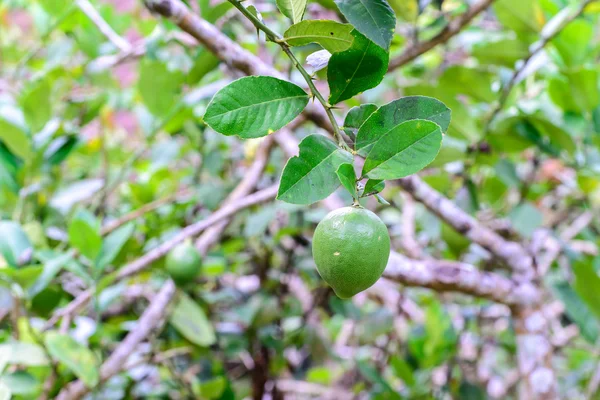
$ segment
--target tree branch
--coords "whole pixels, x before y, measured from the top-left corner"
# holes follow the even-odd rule
[[[528,283],[519,284],[496,273],[482,272],[470,264],[441,260],[414,260],[392,251],[383,276],[393,281],[398,282],[405,286],[429,288],[439,292],[457,292],[511,306],[521,306],[534,303],[539,299],[540,294],[534,286]]]
[[[451,201],[432,188],[415,175],[399,180],[400,185],[418,201],[464,236],[488,250],[496,257],[500,259],[516,273],[518,278],[528,280],[533,279],[534,271],[533,258],[524,247],[517,243],[506,240],[495,232],[479,223],[476,219],[467,214]]]
[[[76,3],[80,10],[93,22],[103,35],[121,51],[127,53],[131,51],[131,46],[129,42],[117,34],[107,22],[103,18],[88,0],[76,0]]]
[[[391,60],[389,64],[388,71],[394,70],[406,64],[435,47],[439,44],[444,43],[460,32],[478,15],[494,2],[494,0],[481,0],[467,10],[468,11],[457,17],[448,23],[441,32],[434,37],[427,41],[418,43],[410,47],[397,57]]]

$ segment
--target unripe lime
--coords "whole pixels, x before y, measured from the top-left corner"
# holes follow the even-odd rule
[[[198,274],[201,268],[201,259],[199,253],[191,243],[187,242],[177,246],[168,253],[165,263],[165,269],[176,283],[183,284],[192,281]]]
[[[387,228],[377,215],[372,212],[361,207],[345,207],[330,212],[318,225],[313,236],[313,255],[319,274],[333,289],[340,298],[349,298],[373,285],[381,276],[386,266],[390,253],[390,240]]]

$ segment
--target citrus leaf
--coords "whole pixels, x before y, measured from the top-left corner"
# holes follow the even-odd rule
[[[363,197],[381,192],[385,188],[385,184],[383,180],[377,179],[369,179],[365,185],[363,192]]]
[[[51,87],[47,79],[42,79],[32,83],[20,98],[20,103],[22,107],[25,119],[32,133],[35,133],[41,130],[52,116]]]
[[[441,147],[442,133],[439,124],[426,120],[416,119],[402,123],[380,138],[369,153],[363,167],[362,175],[374,179],[398,179],[417,172],[432,162]]]
[[[342,163],[337,169],[336,173],[342,185],[347,189],[354,199],[358,199],[356,184],[356,177],[353,165],[349,163]]]
[[[337,147],[333,142],[321,135],[315,134],[304,138],[299,146],[300,151],[299,156],[291,157],[284,168],[277,197],[280,200],[295,204],[310,204],[323,199],[335,191],[340,184],[336,171],[341,163],[352,163],[353,159],[351,154]]]
[[[590,258],[586,258],[574,263],[573,270],[575,277],[574,288],[577,293],[589,307],[591,311],[595,314],[597,318],[600,318],[600,298],[598,294],[600,291],[600,278],[594,269]]]
[[[551,286],[552,291],[564,305],[566,313],[575,323],[579,328],[583,337],[591,344],[595,344],[595,343],[600,335],[600,324],[598,320],[587,305],[567,282],[557,282]]]
[[[538,32],[543,24],[536,16],[539,11],[539,5],[532,1],[510,0],[498,0],[493,7],[499,21],[505,26],[513,30],[518,34],[528,34]]]
[[[388,50],[395,30],[396,20],[395,15],[393,10],[386,0],[336,0],[335,2],[341,12],[354,27],[365,36],[383,49]]]
[[[31,140],[30,140],[22,111],[19,109],[9,105],[6,105],[0,108],[0,139],[12,153],[25,160],[26,160],[30,157],[32,150]]]
[[[216,336],[213,328],[205,313],[201,307],[188,296],[184,293],[179,293],[179,300],[174,309],[170,317],[170,322],[177,330],[184,337],[191,342],[199,346],[204,347],[210,346],[216,342]]]
[[[92,388],[98,384],[99,380],[99,371],[96,357],[92,351],[78,342],[70,336],[65,334],[61,334],[57,332],[48,332],[45,337],[45,341],[46,347],[51,356],[63,364],[73,372],[87,387]]]
[[[354,41],[349,49],[342,52],[334,53],[329,61],[327,75],[330,91],[329,103],[334,104],[349,99],[353,96],[378,85],[382,80],[387,71],[389,60],[389,54],[368,39],[356,30],[353,30]]]
[[[343,24],[335,21],[325,20],[306,20],[293,25],[284,33],[284,37],[287,43],[291,46],[303,46],[312,43],[317,43],[327,50],[331,53],[347,50],[351,45],[354,39],[351,33],[353,29],[352,25],[348,24]]]
[[[381,107],[376,111],[363,123],[357,133],[355,146],[361,155],[366,156],[371,148],[379,139],[405,122],[409,120],[419,119],[428,120],[437,123],[445,133],[449,126],[451,117],[451,110],[438,100],[430,97],[420,96],[408,96],[393,101]]]
[[[160,117],[167,115],[175,104],[181,88],[181,83],[183,80],[183,75],[179,72],[169,70],[167,65],[157,60],[152,60],[144,59],[140,64],[138,87],[139,92],[143,102],[147,109],[154,115]]]
[[[26,366],[44,366],[48,365],[48,360],[42,347],[33,343],[17,342],[9,342],[0,344],[0,357],[1,359],[0,366],[3,362],[9,365],[16,364]]]
[[[90,260],[95,260],[99,253],[102,246],[102,239],[100,235],[98,222],[90,212],[85,210],[79,210],[71,222],[68,230],[69,240],[73,247],[77,248],[81,254],[88,258]]]
[[[115,230],[105,238],[102,244],[100,252],[96,261],[96,266],[99,271],[103,271],[115,259],[134,231],[134,224],[127,224]]]
[[[252,76],[238,79],[217,92],[208,106],[203,120],[214,130],[227,136],[237,135],[243,138],[251,138],[262,137],[279,129],[294,119],[305,107],[308,102],[308,96],[303,89],[292,83],[276,78],[265,76]]]
[[[65,254],[59,254],[44,263],[44,268],[41,274],[30,288],[29,287],[28,294],[29,298],[32,298],[46,288],[64,265],[72,259],[73,256],[70,252]]]
[[[377,110],[377,106],[374,104],[362,104],[362,105],[354,107],[348,111],[344,121],[344,131],[348,136],[354,140],[356,139],[356,136],[359,129],[368,118]]]
[[[282,13],[287,17],[292,20],[292,23],[297,23],[301,21],[304,14],[306,8],[307,0],[276,0],[277,6]]]
[[[18,223],[11,221],[0,221],[0,254],[8,264],[15,267],[21,265],[24,257],[31,251],[32,246],[26,234]]]

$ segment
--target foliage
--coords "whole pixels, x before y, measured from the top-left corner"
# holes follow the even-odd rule
[[[524,385],[524,372],[513,382],[521,357],[520,316],[510,297],[500,302],[485,281],[456,284],[455,265],[514,283],[526,278],[540,294],[539,305],[545,315],[559,397],[594,398],[600,393],[596,371],[600,325],[600,257],[600,75],[598,70],[600,5],[590,0],[496,0],[478,10],[485,0],[386,0],[166,1],[192,13],[170,21],[146,10],[156,1],[6,0],[0,8],[0,399],[53,398],[75,381],[96,398],[292,398],[301,391],[308,397],[412,398],[515,398]],[[331,209],[354,203],[377,212],[389,231],[393,252],[385,274],[375,287],[349,299],[339,299],[318,275],[310,248],[316,225]],[[469,231],[471,220],[535,254],[536,279],[512,274],[490,247],[481,245],[482,230]],[[179,285],[156,314],[146,313],[172,284],[164,258],[183,239],[194,239],[203,269]],[[452,201],[451,206],[401,194],[411,186],[404,178],[419,173],[424,183]],[[143,329],[141,321],[154,323],[108,377],[103,372],[120,345]],[[181,29],[199,23],[201,46]],[[90,302],[77,309],[67,309],[88,294]],[[449,213],[469,216],[453,226]]]

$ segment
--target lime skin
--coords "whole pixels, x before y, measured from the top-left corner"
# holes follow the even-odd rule
[[[195,247],[190,243],[184,243],[177,246],[170,251],[166,257],[165,268],[173,280],[179,285],[191,282],[198,274],[201,268],[202,262],[199,254]]]
[[[313,237],[313,257],[320,275],[333,289],[340,298],[349,298],[373,285],[381,276],[387,264],[390,253],[390,237],[386,226],[376,214],[361,207],[353,206],[338,209],[331,212],[318,224]]]

